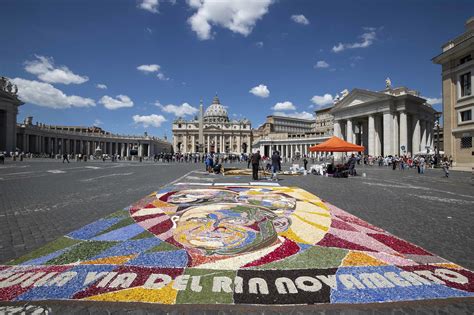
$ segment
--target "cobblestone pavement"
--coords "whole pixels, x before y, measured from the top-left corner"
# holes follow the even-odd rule
[[[37,248],[63,235],[128,205],[171,181],[192,182],[248,182],[249,178],[245,176],[222,177],[203,173],[201,165],[122,162],[114,164],[109,162],[95,162],[63,164],[57,161],[38,160],[4,164],[0,168],[0,261],[4,262]],[[340,179],[315,176],[280,176],[279,184],[287,186],[298,186],[309,191],[335,205],[393,234],[416,244],[440,256],[470,269],[474,269],[474,237],[472,232],[474,201],[472,174],[464,172],[451,172],[450,178],[444,178],[441,170],[427,170],[426,174],[420,176],[413,170],[402,171],[376,167],[361,167],[357,171],[366,175],[347,179]],[[142,305],[135,306],[74,302],[69,303],[49,302],[33,304],[57,314],[70,313],[80,314],[99,313],[128,313],[135,314],[162,313],[239,314],[260,313],[331,314],[335,313],[352,314],[474,314],[474,304],[472,299],[435,302],[420,302],[381,306],[335,307],[313,307],[253,309],[200,307],[186,308],[176,308]],[[1,308],[0,312],[21,313],[24,309],[11,310],[12,305],[24,307],[24,303],[11,303]]]

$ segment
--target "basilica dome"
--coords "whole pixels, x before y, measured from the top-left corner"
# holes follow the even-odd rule
[[[204,121],[209,122],[228,122],[229,120],[227,111],[223,105],[221,104],[219,99],[216,94],[214,98],[212,103],[206,110],[203,117]]]

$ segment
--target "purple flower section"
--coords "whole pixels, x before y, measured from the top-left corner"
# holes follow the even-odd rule
[[[69,272],[77,272],[77,275],[72,279],[62,286],[55,286],[57,285],[49,286],[33,287],[29,290],[16,298],[16,300],[34,300],[57,299],[71,299],[75,293],[81,291],[87,287],[92,285],[92,283],[84,286],[85,279],[88,272],[110,272],[117,266],[113,265],[80,265],[66,271]]]
[[[72,245],[72,246],[54,252],[47,255],[43,256],[42,257],[30,260],[23,263],[20,265],[42,265],[46,263],[46,262],[59,256],[65,252],[73,248],[76,245]]]
[[[151,237],[153,238],[149,238],[137,240],[131,240],[125,241],[104,251],[98,255],[91,258],[90,260],[93,260],[101,258],[116,256],[124,256],[128,255],[141,253],[155,246],[159,245],[162,241],[155,237]]]
[[[182,250],[172,251],[149,253],[143,254],[132,260],[126,263],[126,265],[143,266],[163,267],[168,268],[177,268],[186,267],[188,261],[188,257],[186,251]]]
[[[103,219],[96,221],[66,235],[75,239],[86,240],[90,239],[96,235],[110,227],[122,219],[123,218],[111,218],[107,219]]]
[[[144,230],[140,225],[133,223],[133,224],[120,228],[93,238],[90,240],[101,241],[122,241],[127,240],[143,232]]]
[[[392,272],[399,275],[402,270],[394,266],[380,266],[378,267],[340,267],[337,271],[336,275],[337,281],[337,290],[331,289],[331,303],[366,303],[383,302],[432,299],[472,296],[472,293],[457,290],[440,284],[422,285],[417,285],[401,286],[389,281],[389,287],[381,287],[369,288],[369,285],[362,280],[360,275],[364,273],[377,273],[382,276],[387,272]],[[352,275],[362,284],[363,288],[354,287],[350,289],[345,286],[340,280],[341,275]]]

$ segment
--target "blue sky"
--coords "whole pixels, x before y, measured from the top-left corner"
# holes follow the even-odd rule
[[[383,90],[385,77],[390,77],[394,86],[406,86],[418,90],[440,109],[441,87],[440,66],[432,64],[431,58],[440,53],[442,44],[464,31],[464,23],[472,12],[472,1],[353,1],[189,0],[140,0],[62,1],[58,0],[26,1],[1,0],[0,25],[2,40],[0,47],[0,75],[9,77],[16,83],[26,104],[20,107],[18,120],[31,115],[37,121],[49,124],[80,125],[98,125],[109,131],[126,134],[140,134],[146,131],[156,136],[171,135],[171,124],[177,115],[186,114],[185,118],[193,118],[201,97],[207,107],[216,91],[233,119],[249,118],[255,128],[264,121],[266,116],[275,112],[309,118],[316,108],[327,105],[335,95],[344,89],[362,88],[373,90]],[[107,88],[98,88],[99,83]]]

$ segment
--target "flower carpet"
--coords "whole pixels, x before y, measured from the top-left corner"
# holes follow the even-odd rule
[[[338,208],[299,188],[242,184],[219,186],[209,184],[197,186],[177,184],[151,194],[131,206],[70,233],[39,249],[0,267],[0,301],[79,300],[159,303],[164,304],[208,304],[289,305],[327,303],[364,303],[474,297],[474,273],[397,237]]]

